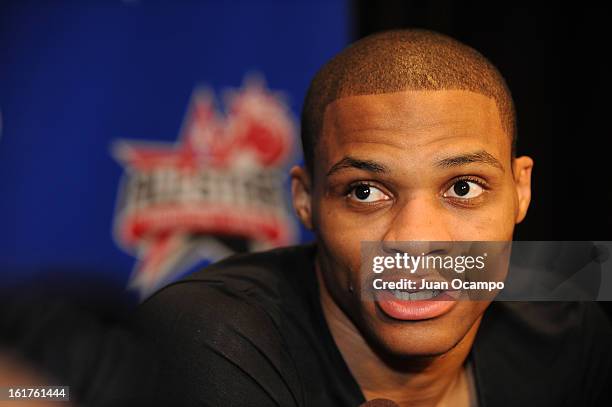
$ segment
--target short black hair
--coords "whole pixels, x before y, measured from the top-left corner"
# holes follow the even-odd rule
[[[325,109],[331,102],[347,96],[388,93],[409,90],[443,90],[452,89],[473,91],[493,98],[497,104],[504,131],[510,136],[513,158],[516,150],[516,114],[512,97],[505,80],[496,67],[475,49],[445,35],[432,31],[420,29],[404,29],[381,32],[361,39],[339,53],[320,69],[310,84],[304,103],[301,119],[301,136],[306,167],[312,172],[315,152],[322,128]]]

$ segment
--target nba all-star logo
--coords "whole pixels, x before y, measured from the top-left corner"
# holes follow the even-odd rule
[[[213,261],[238,251],[262,249],[290,244],[296,240],[296,226],[289,212],[285,190],[286,168],[294,157],[296,126],[289,110],[280,96],[267,90],[262,80],[250,79],[241,89],[228,93],[226,115],[218,114],[211,91],[195,89],[178,141],[170,145],[122,141],[114,145],[114,156],[125,168],[115,216],[115,238],[123,248],[135,254],[138,259],[130,281],[130,286],[139,290],[142,296],[147,295],[203,259]]]

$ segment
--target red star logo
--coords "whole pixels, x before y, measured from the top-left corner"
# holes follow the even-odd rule
[[[261,81],[249,81],[243,88],[228,95],[227,114],[223,118],[217,113],[211,92],[199,89],[195,91],[178,142],[172,145],[155,145],[150,143],[120,142],[114,146],[114,155],[125,167],[125,174],[115,220],[115,233],[118,243],[127,250],[135,251],[139,260],[131,279],[131,285],[147,295],[181,271],[186,258],[193,255],[193,247],[203,245],[202,236],[229,236],[242,238],[250,242],[253,247],[262,248],[292,244],[295,240],[295,225],[289,213],[283,191],[285,167],[294,156],[296,126],[288,109],[281,97],[268,91]],[[213,260],[228,253],[212,254]],[[220,245],[208,239],[208,246]]]

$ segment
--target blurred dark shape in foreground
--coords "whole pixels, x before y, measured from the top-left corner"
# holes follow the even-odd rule
[[[0,387],[41,385],[70,386],[70,403],[60,404],[66,406],[149,406],[155,404],[151,397],[156,375],[155,361],[148,352],[144,344],[130,328],[128,322],[129,313],[136,305],[123,288],[103,280],[91,278],[83,279],[84,273],[52,273],[42,273],[35,282],[5,285],[0,291],[0,367]]]

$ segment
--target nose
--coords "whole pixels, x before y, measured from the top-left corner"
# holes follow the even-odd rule
[[[445,211],[441,204],[431,197],[415,195],[401,206],[397,211],[395,216],[389,225],[381,243],[383,251],[388,254],[405,253],[412,255],[424,255],[448,253],[453,239],[448,220],[445,215]]]

